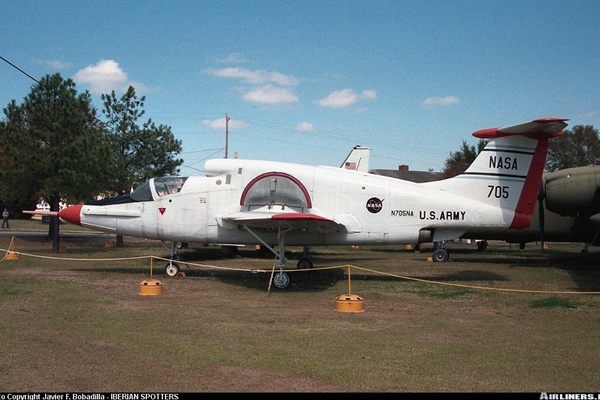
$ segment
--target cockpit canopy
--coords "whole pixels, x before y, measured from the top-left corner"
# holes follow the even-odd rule
[[[120,204],[134,202],[151,201],[156,200],[152,193],[156,193],[157,198],[167,195],[177,193],[180,191],[188,177],[172,176],[151,178],[129,194],[116,197],[99,200],[87,203],[93,205],[97,205]]]
[[[133,201],[153,201],[152,190],[152,186],[155,190],[156,194],[160,197],[171,194],[177,193],[180,191],[188,177],[172,176],[167,176],[163,177],[158,177],[150,179],[133,191],[130,195]]]

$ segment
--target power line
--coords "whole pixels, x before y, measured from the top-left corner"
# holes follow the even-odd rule
[[[24,71],[23,70],[12,63],[5,58],[1,56],[0,55],[0,59],[1,59],[8,64],[14,68],[37,83],[40,84],[40,82]]]

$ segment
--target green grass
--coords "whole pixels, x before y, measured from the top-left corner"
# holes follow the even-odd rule
[[[557,297],[544,298],[544,299],[535,300],[531,303],[533,308],[576,308],[577,306],[573,304],[571,300],[563,298]]]
[[[180,251],[185,279],[173,279],[162,276],[163,261],[153,261],[154,278],[162,281],[164,293],[154,296],[139,295],[139,284],[149,277],[151,256],[166,257],[169,249],[161,242],[125,238],[124,248],[104,247],[113,237],[63,237],[64,253],[52,254],[52,243],[43,235],[33,238],[15,236],[13,244],[21,259],[0,262],[0,392],[50,391],[65,392],[149,391],[232,392],[596,392],[600,383],[597,373],[600,367],[600,332],[597,328],[600,299],[599,256],[593,247],[587,258],[582,257],[576,244],[552,244],[544,251],[534,245],[522,250],[500,242],[491,244],[490,250],[480,254],[475,248],[449,244],[451,255],[449,263],[428,263],[429,249],[414,254],[402,246],[314,247],[314,267],[335,267],[311,272],[290,271],[292,283],[288,289],[267,291],[273,260],[259,257],[252,246],[240,250],[239,257],[224,258],[217,247],[191,247]],[[337,296],[349,292],[348,265],[351,269],[351,292],[364,298],[364,313],[347,313],[334,310]],[[47,225],[25,220],[20,229],[46,231]],[[288,254],[293,261],[300,257],[302,249],[291,247]],[[8,248],[11,236],[0,237],[0,248]],[[72,226],[62,225],[64,233]]]

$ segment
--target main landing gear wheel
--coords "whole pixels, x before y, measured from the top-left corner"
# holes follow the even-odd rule
[[[308,269],[313,268],[313,264],[311,260],[305,258],[298,261],[297,266],[298,269]]]
[[[174,262],[171,261],[166,265],[165,270],[165,274],[170,277],[175,277],[179,274],[180,270],[180,268],[178,264]]]
[[[290,281],[290,279],[287,273],[283,272],[278,272],[280,273],[275,274],[273,278],[273,283],[276,287],[280,289],[284,289],[289,285]]]
[[[478,251],[485,251],[487,249],[488,245],[487,240],[482,240],[478,242],[477,243],[477,247]]]
[[[432,258],[434,262],[444,262],[448,261],[449,257],[448,251],[447,250],[442,248],[438,248],[433,252],[433,256]]]

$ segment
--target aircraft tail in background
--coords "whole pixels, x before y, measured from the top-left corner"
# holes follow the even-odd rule
[[[358,145],[353,148],[340,167],[340,168],[362,172],[368,172],[369,164],[370,148]]]

